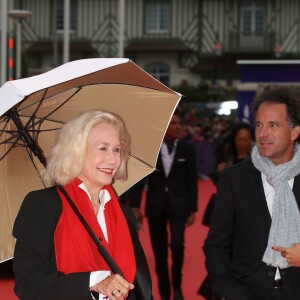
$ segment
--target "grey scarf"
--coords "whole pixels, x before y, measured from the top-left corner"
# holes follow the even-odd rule
[[[293,191],[288,183],[288,181],[300,173],[300,148],[297,142],[296,144],[293,159],[286,163],[275,166],[270,159],[261,156],[256,145],[253,149],[251,154],[252,160],[256,168],[262,173],[266,175],[266,180],[274,189],[274,198],[272,216],[272,220],[267,247],[262,260],[267,264],[275,267],[284,268],[289,267],[287,260],[280,255],[282,253],[272,250],[271,246],[278,246],[289,247],[294,243],[300,243],[300,215]]]

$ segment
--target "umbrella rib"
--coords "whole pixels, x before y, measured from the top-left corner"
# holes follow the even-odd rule
[[[0,141],[0,145],[6,144],[10,143],[13,139],[17,138],[19,132],[14,130],[2,130],[0,136],[1,138],[1,135],[3,132],[11,135],[7,138],[1,142]],[[37,130],[28,130],[28,132],[42,132],[46,131],[45,132],[58,130],[60,128],[55,128],[53,129]],[[19,139],[20,141],[20,138]]]
[[[48,132],[55,131],[60,129],[58,126],[57,128],[47,129],[30,129],[26,131],[30,132],[39,133],[44,132]]]
[[[1,145],[12,143],[10,142],[16,138],[16,136],[10,136],[12,137],[5,139],[7,140],[3,140],[0,144]],[[16,145],[19,139],[15,142]]]
[[[12,144],[10,148],[0,157],[0,162],[14,147],[15,149],[16,145],[20,139],[20,137],[16,137],[16,139]]]
[[[8,127],[9,121],[10,119],[6,117],[5,118],[4,116],[3,121],[0,122],[0,123],[4,123],[5,120],[5,123],[2,130],[1,129],[0,138],[5,131],[6,133],[6,128]]]
[[[28,125],[26,129],[28,133],[29,132],[36,132],[38,133],[46,131],[54,131],[60,129],[60,127],[50,129],[31,129],[36,126],[34,125],[39,125],[38,127],[40,128],[41,124],[42,126],[43,121],[47,120],[50,121],[54,123],[64,124],[64,122],[44,118],[40,118],[36,117],[37,121],[31,124],[30,126]],[[28,117],[25,115],[19,115],[22,117]]]
[[[45,99],[45,96],[48,90],[48,88],[46,88],[40,101],[39,100],[39,104],[36,107],[34,112],[29,118],[28,122],[27,122],[24,127],[27,131],[27,127],[28,128],[30,123],[32,123],[32,127],[34,126],[34,122],[33,124],[34,119],[36,119],[36,114]],[[32,137],[35,142],[37,141],[37,138],[35,134],[34,133]]]
[[[36,165],[33,160],[33,154],[28,147],[24,144],[26,150],[32,164],[37,173],[41,179],[43,186],[46,187],[40,175],[39,174],[38,167],[37,169]],[[11,151],[14,146],[19,139],[17,139],[13,146],[11,146],[9,150],[0,158],[0,161],[7,155],[9,151]]]
[[[42,130],[40,130],[40,127],[43,121],[44,121],[52,114],[56,111],[67,102],[77,93],[82,89],[80,88],[79,88],[65,101],[60,105],[57,107],[50,113],[43,118],[37,118],[36,115],[37,112],[40,107],[45,99],[45,95],[46,95],[48,89],[45,89],[42,99],[37,106],[34,112],[29,118],[29,119],[24,127],[27,130],[32,133],[36,133],[33,136],[34,141],[37,141],[38,135],[40,132],[57,130],[58,128],[54,129]],[[7,126],[9,122],[10,118],[7,118],[6,124],[4,125],[4,129],[1,130],[1,132],[0,137],[4,132],[13,135],[0,143],[2,144],[8,144],[11,140],[16,139],[12,144],[8,150],[0,157],[0,161],[15,147],[18,145],[18,141],[20,140],[20,136],[18,136],[18,131],[6,130],[5,129]],[[38,129],[32,129],[32,128],[39,123]],[[39,121],[34,123],[34,119],[39,119]],[[27,150],[28,153],[28,149],[25,144],[25,146]],[[20,147],[24,144],[19,144]],[[54,121],[57,122],[59,121]]]
[[[78,87],[78,89],[70,96],[63,102],[58,106],[50,113],[45,116],[46,117],[40,118],[43,120],[47,119],[47,120],[51,121],[51,119],[48,119],[48,117],[58,110],[61,107],[66,103],[72,98],[80,91],[81,91],[82,87]]]
[[[11,130],[7,130],[5,129],[8,125],[10,118],[5,118],[6,120],[6,122],[2,130],[1,131],[0,138],[4,132],[5,133],[12,135],[10,137],[4,140],[0,143],[0,145],[3,144],[9,144],[14,138],[15,140],[11,146],[6,152],[0,159],[0,161],[17,145],[18,145],[18,141],[20,140],[20,136],[17,135],[18,131]]]
[[[47,115],[46,117],[40,118],[41,117],[36,117],[36,120],[38,121],[33,122],[29,127],[29,125],[25,128],[28,129],[29,129],[33,127],[38,124],[42,124],[45,120],[53,122],[53,123],[64,124],[64,122],[52,119],[47,118]],[[28,116],[20,114],[21,117],[28,117]],[[45,130],[40,130],[43,131]],[[59,129],[58,127],[57,129]],[[56,130],[55,128],[54,130]]]
[[[46,88],[40,101],[39,100],[39,104],[36,107],[34,113],[30,116],[28,121],[27,122],[24,127],[27,128],[27,125],[31,122],[36,118],[36,114],[38,110],[42,104],[45,99],[45,96],[48,90],[48,88]]]
[[[48,118],[48,117],[58,110],[61,107],[66,103],[83,88],[81,87],[80,87],[69,97],[62,103],[49,113],[45,116],[42,118],[38,118],[36,115],[44,100],[48,89],[45,89],[45,91],[42,98],[39,103],[36,107],[34,113],[30,116],[28,121],[27,122],[24,127],[25,128],[27,132],[31,132],[32,133],[32,137],[35,142],[37,141],[39,133],[44,131],[45,130],[40,130],[40,128],[42,124],[46,119],[50,121],[52,120]],[[32,129],[37,125],[38,125],[38,129]],[[25,117],[25,115],[19,114],[21,116]],[[53,120],[51,121],[55,122],[59,121]],[[52,130],[56,130],[58,129],[54,129]],[[63,122],[60,123],[63,124]]]
[[[25,110],[32,107],[32,106],[36,106],[36,104],[40,102],[56,96],[66,92],[67,91],[74,89],[76,89],[76,92],[72,95],[69,97],[73,97],[73,95],[77,93],[77,92],[83,88],[83,86],[77,86],[75,87],[70,88],[72,89],[65,90],[52,95],[50,97],[37,101],[33,103],[31,103],[26,106],[24,105],[20,111],[20,116],[21,114],[21,110]],[[91,85],[95,85],[100,83],[96,83],[94,84],[88,84],[84,86]],[[46,90],[44,94],[45,96],[46,92]],[[23,101],[25,100],[24,98]],[[67,101],[69,100],[68,98]],[[46,89],[48,89],[47,87]]]
[[[130,156],[143,163],[149,167],[153,169],[156,169],[154,167],[144,160],[143,159],[136,156],[132,154],[130,154]]]
[[[35,125],[39,124],[39,129],[41,125],[45,120],[46,120],[62,124],[65,124],[62,122],[60,122],[56,120],[49,119],[49,117],[66,103],[79,92],[82,88],[83,87],[80,87],[76,89],[76,91],[63,102],[53,110],[45,116],[42,118],[40,118],[36,117],[36,114],[42,103],[45,99],[44,100],[44,96],[35,110],[35,112],[30,116],[28,121],[24,127],[31,132],[34,132],[39,133],[46,130],[33,130],[29,128],[33,128]],[[36,141],[37,139],[38,134],[33,136],[34,140]],[[34,118],[39,121],[33,122],[33,120]],[[20,116],[26,117],[25,116],[25,115],[20,114]],[[44,94],[45,96],[46,92],[46,90]],[[30,122],[32,124],[29,126]],[[53,129],[53,130],[57,130],[58,128],[57,129]]]
[[[35,112],[30,118],[30,119],[25,126],[26,127],[27,125],[31,120],[33,116],[37,119],[39,119],[41,123],[42,122],[47,119],[47,120],[55,122],[59,122],[59,121],[48,119],[49,115],[50,116],[60,108],[66,103],[79,92],[82,88],[83,87],[78,87],[75,92],[71,95],[63,102],[53,110],[45,116],[41,118],[38,118],[35,116],[37,111],[41,105],[42,103],[45,99],[42,99],[39,104],[35,110]],[[21,114],[20,112],[20,116],[25,116]],[[62,122],[61,122],[62,124],[64,123]]]

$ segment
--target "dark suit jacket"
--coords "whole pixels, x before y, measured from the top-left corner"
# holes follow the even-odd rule
[[[206,266],[213,283],[213,289],[221,294],[226,300],[235,299],[260,299],[264,297],[268,298],[273,292],[273,283],[276,269],[262,262],[262,258],[266,248],[271,224],[271,220],[265,196],[260,172],[255,168],[251,160],[247,159],[243,162],[224,170],[219,180],[213,217],[209,233],[204,245],[204,250],[206,258]],[[282,299],[300,299],[300,290],[299,286],[300,268],[291,267],[280,271],[286,296]],[[294,181],[293,190],[299,207],[300,205],[300,176],[298,175]]]
[[[13,235],[17,240],[15,250],[13,266],[15,277],[15,293],[23,300],[80,300],[91,299],[89,288],[89,284],[90,272],[82,272],[65,275],[57,271],[54,246],[54,232],[62,210],[61,201],[58,195],[56,187],[46,189],[29,193],[25,198],[23,202],[13,228]],[[136,288],[145,290],[147,295],[151,298],[151,280],[149,271],[145,257],[137,236],[136,230],[132,222],[136,222],[134,217],[129,209],[123,208],[131,232],[137,263],[137,271],[135,284],[144,286]]]
[[[147,217],[156,217],[160,215],[164,209],[164,201],[166,188],[168,191],[168,197],[171,199],[170,204],[170,208],[172,213],[180,217],[186,218],[191,212],[197,211],[197,201],[198,197],[197,192],[197,181],[196,158],[195,149],[194,145],[179,139],[176,149],[174,160],[168,177],[165,176],[162,161],[161,154],[159,154],[156,168],[158,169],[152,173],[147,177],[148,181],[148,186],[145,213]],[[140,192],[144,182],[140,182],[133,193],[130,204],[131,207],[139,207],[141,198],[141,193]]]

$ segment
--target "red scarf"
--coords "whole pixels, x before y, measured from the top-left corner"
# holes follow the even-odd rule
[[[75,179],[64,187],[70,197],[93,231],[101,240],[102,245],[104,246],[124,274],[126,280],[132,283],[134,279],[136,271],[136,265],[132,241],[126,219],[121,209],[117,198],[111,186],[104,187],[110,194],[111,200],[106,203],[104,212],[107,227],[108,243],[107,243],[92,207],[91,202],[85,191],[77,186],[82,182],[78,179]],[[87,272],[103,270],[111,270],[100,254],[96,245],[84,227],[63,195],[58,189],[59,195],[62,201],[62,212],[55,231],[54,238],[56,261],[58,270],[66,274],[77,272]]]

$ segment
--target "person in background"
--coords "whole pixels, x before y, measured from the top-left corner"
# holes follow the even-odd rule
[[[240,122],[235,125],[232,130],[227,140],[224,144],[222,153],[220,154],[219,161],[217,165],[217,171],[210,175],[216,185],[217,185],[218,179],[224,169],[241,162],[250,156],[254,141],[254,133],[252,125],[248,123]],[[213,193],[203,214],[202,224],[206,226],[210,226],[212,215],[213,215],[214,205],[216,197],[216,193]],[[211,281],[207,276],[202,283],[197,293],[203,296],[207,299],[212,299],[211,285]],[[216,295],[214,300],[218,300],[217,299]]]
[[[183,295],[181,287],[182,279],[182,270],[184,258],[184,236],[185,228],[194,223],[197,206],[197,182],[196,155],[194,145],[185,141],[179,139],[181,131],[181,120],[175,111],[166,132],[165,137],[161,147],[155,171],[146,178],[147,189],[145,215],[147,216],[152,247],[155,259],[155,269],[157,274],[159,290],[161,296],[161,300],[169,300],[171,296],[171,286],[170,277],[168,271],[168,225],[170,230],[170,244],[172,259],[171,277],[174,300],[183,300]],[[130,205],[136,216],[137,220],[141,220],[142,214],[139,207],[140,207],[141,196],[145,181],[140,181],[131,192],[131,196]]]
[[[54,186],[29,193],[22,204],[14,225],[13,234],[16,239],[13,267],[15,278],[15,292],[23,300],[34,300],[39,299],[50,300],[125,299],[151,299],[151,280],[148,267],[144,255],[136,255],[141,249],[137,236],[130,223],[136,220],[130,210],[122,209],[111,185],[114,179],[127,179],[127,166],[130,150],[130,137],[121,118],[113,113],[91,109],[79,115],[63,125],[50,155],[44,177],[46,183]],[[96,245],[70,206],[61,190],[56,185],[61,185],[70,197],[100,242],[114,260],[124,276],[113,274],[105,259],[99,253]],[[140,297],[139,290],[146,292],[146,297]],[[139,286],[139,282],[144,282],[144,286]]]
[[[223,171],[218,182],[214,213],[209,232],[203,247],[206,259],[206,267],[211,280],[213,292],[227,300],[293,300],[300,299],[300,269],[289,266],[287,259],[278,252],[273,250],[273,246],[291,247],[295,243],[300,243],[300,215],[299,211],[300,199],[300,150],[299,145],[300,123],[300,97],[287,87],[274,87],[258,95],[253,104],[253,113],[255,121],[255,130],[256,144],[251,151],[251,157]]]
[[[224,144],[222,152],[217,165],[217,170],[220,174],[225,168],[240,162],[249,157],[252,149],[255,138],[253,129],[251,124],[242,122],[237,124],[233,128],[231,133],[229,136],[228,142]]]
[[[215,185],[217,185],[219,177],[224,169],[240,162],[249,157],[251,153],[252,148],[254,144],[255,137],[254,136],[254,131],[252,125],[248,123],[241,122],[236,124],[233,128],[228,138],[223,145],[222,150],[219,156],[218,161],[215,172],[211,173],[210,176]],[[213,212],[215,198],[216,194],[214,193],[211,197],[209,201],[206,209],[203,216],[202,224],[208,226],[210,225],[211,219]]]

